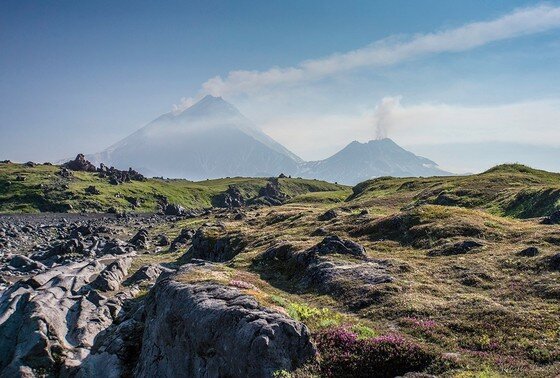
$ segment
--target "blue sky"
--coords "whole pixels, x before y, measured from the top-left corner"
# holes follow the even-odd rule
[[[364,141],[376,136],[376,128],[385,128],[388,136],[407,146],[427,146],[462,142],[481,143],[493,140],[559,147],[560,39],[559,2],[500,1],[250,1],[7,1],[0,2],[0,158],[19,160],[54,160],[81,152],[98,152],[176,105],[189,104],[206,93],[222,95],[276,139],[307,160],[323,158],[355,139]],[[495,22],[482,31],[468,29],[474,24]],[[483,40],[471,46],[480,31]],[[457,170],[473,169],[456,166]]]

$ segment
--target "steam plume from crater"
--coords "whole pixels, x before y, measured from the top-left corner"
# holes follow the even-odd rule
[[[390,130],[392,128],[394,121],[394,113],[400,106],[401,96],[396,97],[384,97],[379,104],[375,107],[373,115],[373,120],[375,132],[375,139],[378,140],[387,138]]]

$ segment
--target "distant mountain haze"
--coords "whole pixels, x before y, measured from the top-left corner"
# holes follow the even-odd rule
[[[355,184],[373,177],[388,176],[400,177],[417,176],[434,176],[449,175],[451,174],[440,169],[436,163],[426,158],[420,157],[402,148],[389,138],[384,138],[363,143],[354,141],[337,153],[324,160],[313,162],[308,162],[302,165],[302,175],[327,181],[336,181],[342,183]]]
[[[378,176],[424,176],[445,175],[449,173],[439,169],[435,162],[406,151],[389,139],[374,140],[367,143],[353,142],[334,155],[322,161],[306,162],[264,133],[232,105],[221,98],[208,95],[198,102],[180,113],[166,113],[134,133],[99,153],[87,156],[92,162],[101,163],[123,169],[133,167],[146,175],[184,178],[195,180],[233,176],[244,176],[259,177],[276,176],[281,173],[348,184],[353,184]]]
[[[160,175],[168,177],[179,177],[197,180],[230,176],[265,176],[278,172],[295,173],[302,160],[258,129],[234,107],[219,97],[207,96],[179,114],[167,113],[156,119],[143,128],[111,146],[101,153],[89,156],[93,161],[119,167],[133,167],[149,175]]]

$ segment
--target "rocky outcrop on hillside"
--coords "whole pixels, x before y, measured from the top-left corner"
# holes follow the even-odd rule
[[[215,207],[228,208],[237,208],[245,206],[245,200],[241,192],[236,186],[230,185],[227,190],[223,193],[219,195],[214,199],[213,204]]]
[[[293,283],[301,291],[315,290],[320,293],[333,296],[343,301],[352,308],[359,308],[364,307],[379,299],[380,295],[384,294],[384,285],[395,281],[394,277],[390,274],[392,265],[388,261],[371,259],[366,256],[365,249],[357,243],[334,236],[329,236],[315,246],[302,251],[295,246],[285,243],[272,247],[263,253],[255,267],[264,272],[281,272],[285,279]],[[333,259],[333,254],[346,255],[346,259]]]
[[[278,206],[286,202],[290,197],[281,191],[279,182],[278,178],[270,178],[265,186],[260,189],[257,197],[250,201],[251,204],[271,206]]]
[[[107,178],[110,183],[115,185],[134,180],[137,181],[141,181],[146,180],[144,176],[131,168],[127,170],[120,170],[113,167],[108,167],[101,163],[99,168],[86,159],[84,154],[79,153],[76,158],[63,164],[60,175],[67,178],[71,176],[71,174],[68,170],[74,171],[97,172],[101,178]],[[90,194],[96,194],[95,192]]]
[[[97,167],[87,160],[86,159],[84,155],[80,153],[81,154],[78,154],[74,160],[69,161],[61,166],[65,168],[75,171],[97,172]]]
[[[215,225],[209,225],[198,229],[192,238],[192,245],[182,258],[184,262],[194,259],[199,259],[216,262],[224,262],[230,260],[243,251],[247,244],[246,236],[238,232],[228,232],[224,226],[217,224]]]
[[[314,359],[316,353],[306,326],[278,312],[262,307],[252,296],[244,294],[239,288],[219,283],[190,281],[190,276],[209,276],[220,270],[217,265],[200,262],[185,265],[177,272],[160,279],[152,289],[145,301],[131,306],[121,318],[97,337],[91,353],[72,373],[78,377],[96,376],[113,377],[127,376],[150,377],[160,376],[171,377],[179,375],[193,377],[248,377],[272,377],[275,372],[282,370],[291,371]]]
[[[184,283],[182,277],[200,266],[187,265],[176,274],[157,283],[147,299],[144,317],[149,320],[145,324],[140,355],[135,371],[136,376],[173,376],[180,370],[185,376],[198,377],[270,377],[278,370],[293,370],[313,358],[315,353],[307,328],[301,323],[293,320],[283,314],[264,308],[251,296],[243,294],[239,289],[216,283]],[[203,273],[208,268],[202,267]]]

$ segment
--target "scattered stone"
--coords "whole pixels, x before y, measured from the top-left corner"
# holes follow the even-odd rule
[[[258,197],[252,200],[251,203],[257,205],[277,206],[282,204],[286,202],[289,198],[287,195],[281,192],[278,179],[276,178],[270,178],[267,183],[265,187],[262,187],[259,191]]]
[[[146,229],[142,229],[137,232],[129,242],[131,244],[135,246],[139,249],[147,249],[148,247],[148,232]]]
[[[216,262],[223,262],[228,261],[243,251],[247,244],[247,242],[241,233],[228,233],[225,227],[213,225],[199,228],[194,235],[192,239],[192,245],[182,258],[183,261],[189,261],[192,259],[199,259]]]
[[[46,267],[42,264],[22,255],[16,255],[10,259],[8,265],[18,271],[26,273],[33,271],[37,271],[44,270]]]
[[[338,217],[338,215],[336,211],[332,209],[330,209],[318,217],[318,220],[323,221],[328,221]]]
[[[156,243],[157,246],[166,246],[170,245],[170,242],[168,237],[164,234],[159,234],[161,235],[158,235]]]
[[[191,240],[195,233],[195,231],[191,229],[187,228],[183,228],[180,233],[172,242],[170,247],[170,251],[176,251],[180,245],[184,245],[186,243]]]
[[[113,206],[112,206],[107,209],[107,213],[112,214],[117,214],[119,212],[118,209],[117,209]]]
[[[226,208],[237,208],[245,206],[245,201],[240,191],[236,186],[230,185],[227,190],[223,193],[215,197],[213,201],[215,207]]]
[[[311,233],[311,236],[323,236],[328,235],[328,233],[326,229],[324,228],[319,228],[317,229]]]
[[[164,212],[165,215],[181,216],[186,214],[186,210],[181,205],[169,203],[165,205]]]
[[[88,225],[78,225],[80,226],[71,227],[70,236],[72,238],[77,238],[81,236],[86,236],[91,235],[99,231],[94,231],[93,228]]]
[[[43,252],[39,252],[31,256],[36,260],[43,261],[57,256],[56,262],[59,257],[72,254],[78,253],[82,253],[85,248],[83,242],[76,238],[68,240],[56,242],[47,250]]]
[[[131,264],[132,260],[131,258],[122,258],[115,261],[102,270],[96,279],[91,283],[91,287],[105,292],[110,291],[115,291],[119,289],[121,283],[126,275]]]
[[[345,254],[350,255],[361,258],[367,258],[365,248],[361,245],[353,241],[349,240],[344,240],[337,236],[329,236],[324,238],[321,242],[310,250],[317,253],[320,255],[333,254],[333,253],[340,254]]]
[[[133,197],[125,196],[125,200],[129,202],[132,206],[136,208],[141,206],[141,200],[137,197]]]
[[[524,257],[533,257],[538,255],[539,253],[539,249],[535,247],[528,247],[518,252],[517,255]]]
[[[91,195],[98,195],[102,193],[94,186],[92,185],[85,188],[85,193]]]
[[[455,243],[446,245],[443,247],[438,249],[434,249],[428,252],[428,256],[447,256],[465,254],[469,253],[483,246],[481,243],[473,240],[467,240]]]
[[[34,162],[30,161],[26,162],[24,165],[27,167],[34,167],[37,165]]]
[[[129,244],[117,239],[113,239],[105,242],[97,251],[97,255],[102,256],[108,254],[117,255],[121,255],[133,252],[133,248]]]
[[[233,219],[236,220],[242,220],[246,218],[247,217],[245,213],[241,212],[237,213],[236,213]]]
[[[107,178],[110,184],[117,185],[132,181],[144,181],[145,177],[141,174],[131,168],[128,169],[128,171],[119,170],[113,167],[107,168],[105,165],[101,164],[97,170],[100,178]]]
[[[72,176],[73,176],[73,174],[69,169],[65,168],[61,168],[57,175],[59,175],[64,178],[68,178]]]
[[[125,285],[135,285],[149,283],[155,283],[156,280],[162,272],[170,273],[174,271],[172,269],[166,268],[161,265],[157,264],[143,266],[124,282]]]
[[[548,260],[548,263],[551,269],[560,271],[560,253],[556,253],[556,254],[551,256]]]

